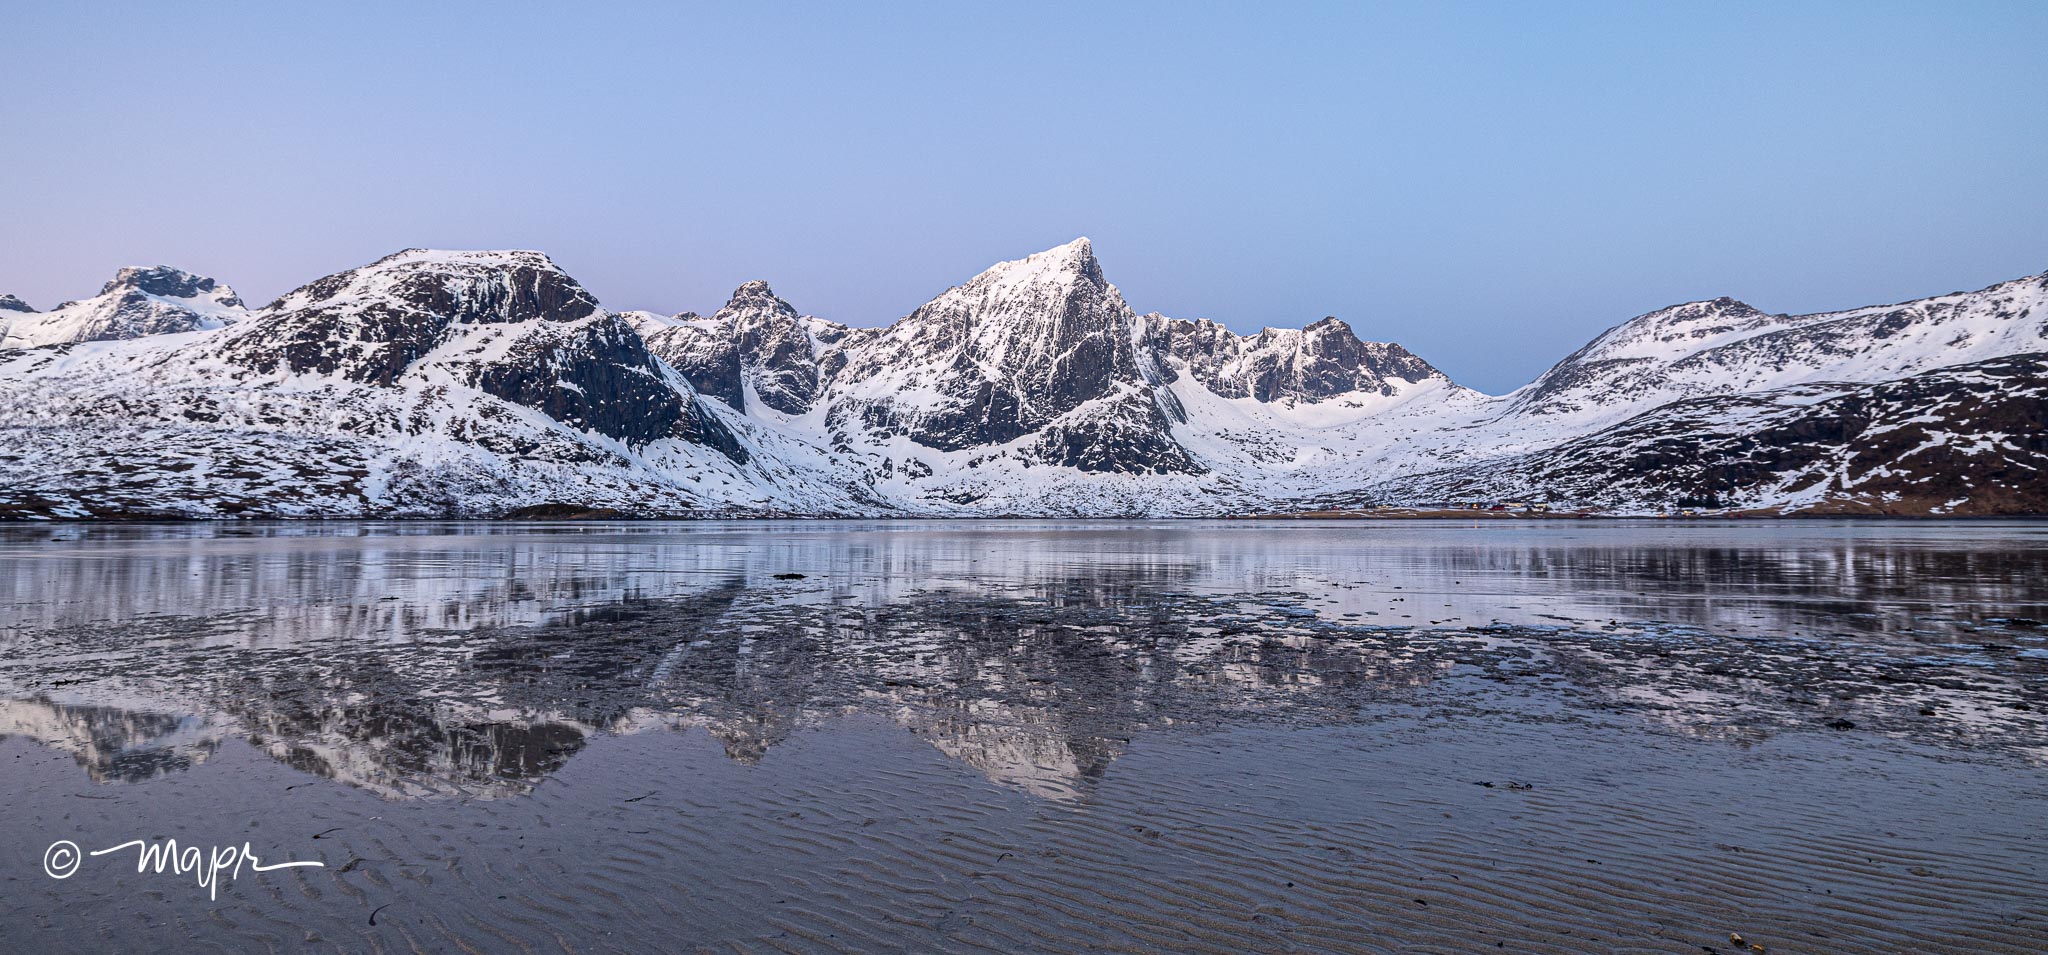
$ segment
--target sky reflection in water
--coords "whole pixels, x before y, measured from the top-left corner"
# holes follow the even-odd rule
[[[1639,714],[1646,726],[1741,739],[1838,723],[2048,761],[2040,723],[2048,650],[2048,527],[2011,523],[1073,523],[807,523],[682,525],[318,524],[12,527],[0,533],[0,730],[69,751],[96,781],[136,781],[200,766],[231,735],[292,766],[394,797],[520,794],[564,764],[596,733],[703,727],[738,761],[759,761],[790,734],[856,711],[884,715],[994,779],[1048,799],[1079,799],[1140,734],[1255,720],[1311,725],[1348,721],[1381,704],[1500,707],[1520,718],[1552,718],[1550,704]]]

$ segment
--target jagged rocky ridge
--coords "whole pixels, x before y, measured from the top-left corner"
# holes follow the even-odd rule
[[[2044,513],[2043,353],[2048,353],[2048,274],[1909,303],[1803,316],[1771,315],[1728,298],[1673,306],[1617,325],[1522,389],[1496,398],[1464,388],[1397,344],[1363,341],[1339,319],[1242,336],[1215,322],[1137,313],[1107,280],[1088,240],[989,268],[885,328],[854,328],[802,314],[763,282],[747,282],[712,316],[610,312],[542,253],[405,251],[314,282],[253,311],[217,282],[167,268],[125,269],[98,296],[41,313],[10,297],[0,301],[0,513],[10,516],[1089,515],[1196,515],[1517,498],[1626,514],[1684,506],[1827,513]]]

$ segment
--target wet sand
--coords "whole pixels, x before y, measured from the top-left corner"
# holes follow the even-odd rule
[[[866,718],[796,735],[758,766],[733,762],[707,735],[644,734],[604,738],[523,798],[395,804],[360,790],[317,784],[246,747],[229,746],[209,771],[111,791],[85,783],[67,758],[16,740],[0,747],[15,792],[4,830],[5,858],[31,860],[59,834],[91,847],[151,836],[275,846],[329,867],[239,878],[218,904],[184,882],[93,859],[78,878],[52,883],[23,873],[11,883],[7,934],[18,951],[182,949],[190,937],[287,952],[315,943],[347,950],[865,950],[1472,951],[1477,949],[1663,952],[1724,948],[1731,931],[1784,952],[2039,952],[2048,932],[2044,791],[2038,780],[1916,748],[1816,735],[1746,747],[1648,735],[1633,727],[1523,721],[1399,706],[1346,729],[1246,728],[1135,745],[1082,804],[1034,799],[950,760],[899,728]]]
[[[1098,538],[1085,561],[1047,558],[1077,539],[971,532],[944,544],[920,537],[918,574],[851,544],[726,543],[703,575],[673,577],[678,555],[595,569],[579,536],[512,558],[459,533],[408,551],[389,538],[291,544],[153,539],[39,554],[76,565],[0,563],[12,615],[0,668],[0,877],[9,897],[0,940],[10,950],[653,951],[1736,951],[1730,933],[1775,952],[2039,952],[2048,949],[2048,635],[2036,624],[2032,537],[1941,543],[1697,540],[1692,548],[1608,538],[1597,556],[1525,537],[1502,580],[1529,581],[1529,568],[1612,584],[1610,600],[1577,585],[1476,597],[1459,589],[1494,565],[1458,547],[1417,562],[1287,557],[1272,540],[1247,541],[1268,569],[1254,580],[1204,538]],[[327,864],[239,876],[213,900],[188,877],[135,873],[132,853],[86,859],[71,879],[50,880],[40,865],[54,839],[91,849],[163,837]],[[140,591],[220,576],[225,565],[243,577],[197,615],[169,612]],[[1692,592],[1738,573],[1776,588],[1723,606]],[[371,563],[382,606],[332,578]],[[493,580],[548,594],[530,612]],[[1442,622],[1514,606],[1526,619]],[[1589,614],[1657,606],[1677,620]],[[1868,591],[1848,594],[1829,570],[1846,566]],[[328,598],[268,599],[310,585]]]

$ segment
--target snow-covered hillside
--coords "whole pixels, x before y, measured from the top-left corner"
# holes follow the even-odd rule
[[[1496,398],[1463,387],[1397,344],[1364,341],[1337,318],[1242,336],[1215,322],[1137,313],[1107,279],[1086,238],[996,265],[885,328],[853,328],[803,314],[761,282],[746,282],[713,314],[612,313],[542,253],[408,250],[314,282],[252,311],[222,284],[167,268],[125,269],[98,296],[41,313],[0,297],[0,514],[18,517],[328,515],[1189,515],[1517,497],[1618,512],[1689,506],[1917,513],[2047,512],[2048,431],[2040,406],[2048,347],[2048,274],[1910,303],[1804,316],[1769,315],[1728,298],[1671,307],[1617,325],[1522,389]]]

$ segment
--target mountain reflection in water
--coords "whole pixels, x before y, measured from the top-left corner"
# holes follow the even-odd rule
[[[570,760],[594,734],[703,727],[738,761],[760,761],[791,734],[853,712],[887,717],[993,779],[1050,799],[1078,799],[1142,733],[1261,720],[1311,725],[1354,720],[1382,703],[1494,708],[1515,719],[1561,718],[1525,700],[1555,696],[1582,708],[1635,713],[1650,725],[1741,740],[1839,719],[1960,745],[2048,754],[2027,705],[2045,706],[2048,551],[2033,524],[1200,524],[902,524],[552,525],[302,525],[10,528],[0,538],[0,730],[68,751],[96,781],[137,781],[199,766],[231,735],[294,767],[393,797],[520,794]]]

